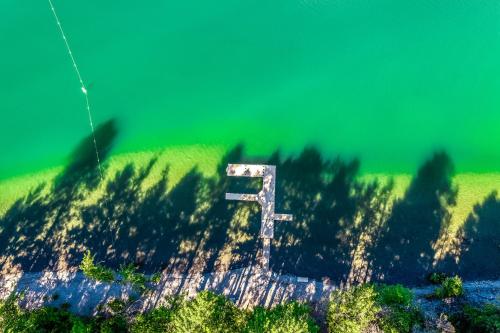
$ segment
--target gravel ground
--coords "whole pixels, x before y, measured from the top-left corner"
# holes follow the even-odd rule
[[[81,272],[48,272],[4,275],[0,276],[0,299],[5,298],[14,291],[23,292],[24,296],[21,306],[30,309],[46,305],[60,305],[67,302],[73,312],[83,315],[89,315],[96,312],[100,304],[104,304],[109,300],[115,298],[127,299],[131,296],[139,299],[134,304],[135,311],[143,311],[162,304],[166,296],[180,294],[184,294],[191,297],[201,290],[209,290],[226,295],[239,307],[246,308],[258,305],[271,306],[291,299],[311,302],[317,314],[324,312],[331,291],[342,286],[336,286],[327,283],[289,275],[280,275],[253,267],[243,269],[206,274],[182,275],[163,274],[161,281],[142,297],[129,286],[118,283],[111,284],[95,282],[85,278]],[[431,294],[435,287],[414,288],[417,304],[430,316],[449,310],[463,302],[481,304],[486,302],[495,303],[500,306],[500,280],[496,281],[481,281],[464,283],[465,296],[457,300],[429,300],[425,296]]]

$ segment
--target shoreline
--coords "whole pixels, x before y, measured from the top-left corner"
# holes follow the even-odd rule
[[[113,299],[138,298],[134,305],[134,312],[145,312],[163,304],[165,297],[184,294],[190,299],[200,291],[207,290],[224,295],[239,307],[245,309],[252,308],[258,305],[270,307],[292,300],[296,300],[310,303],[317,314],[324,314],[331,291],[349,286],[345,285],[334,285],[329,283],[291,275],[282,275],[272,272],[266,272],[257,267],[250,267],[228,271],[203,274],[163,274],[159,283],[151,288],[150,292],[141,295],[129,285],[123,285],[118,282],[103,283],[90,280],[84,276],[82,272],[58,271],[50,271],[35,273],[27,273],[5,274],[0,277],[0,299],[5,299],[13,292],[23,292],[23,298],[20,303],[21,307],[30,310],[44,306],[60,306],[64,304],[70,304],[69,310],[73,313],[86,316],[95,314],[101,305]],[[464,293],[462,300],[472,304],[492,303],[500,307],[500,279],[491,281],[467,281],[463,283]],[[435,286],[411,288],[415,296],[415,302],[426,313],[436,313],[449,304],[440,300],[428,299],[424,296],[431,294]]]

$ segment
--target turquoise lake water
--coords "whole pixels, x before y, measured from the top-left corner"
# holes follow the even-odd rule
[[[228,147],[243,141],[251,154],[267,154],[278,148],[294,154],[309,144],[318,145],[326,155],[360,156],[364,171],[383,172],[411,172],[435,149],[446,149],[456,163],[458,171],[500,172],[500,1],[359,1],[355,0],[199,1],[131,1],[109,2],[94,0],[81,2],[53,0],[89,90],[96,124],[116,116],[122,131],[115,152],[131,152],[180,145],[202,144]],[[0,179],[61,164],[80,139],[90,132],[82,93],[48,3],[4,0],[0,16],[0,94],[2,119],[0,123]]]

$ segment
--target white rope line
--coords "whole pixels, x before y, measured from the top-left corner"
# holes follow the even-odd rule
[[[67,38],[60,21],[58,17],[54,6],[51,0],[48,0],[49,4],[65,45],[70,58],[79,81],[81,88],[82,93],[84,94],[88,118],[92,134],[93,141],[99,172],[101,180],[104,180],[101,164],[97,143],[95,135],[95,131],[91,109],[88,92],[81,75],[79,69],[72,52]]]

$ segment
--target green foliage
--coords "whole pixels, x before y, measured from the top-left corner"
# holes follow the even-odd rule
[[[73,326],[70,332],[73,333],[89,333],[94,332],[91,330],[91,326],[90,326],[86,324],[82,320],[78,319],[73,324]]]
[[[115,281],[115,273],[112,269],[108,268],[103,265],[96,264],[90,251],[87,251],[84,256],[80,265],[80,268],[83,272],[85,276],[93,280],[110,283]],[[118,273],[120,277],[120,282],[124,284],[129,284],[139,291],[144,292],[147,288],[146,284],[148,281],[144,274],[138,272],[136,268],[132,263],[127,265],[122,265]],[[152,279],[158,279],[162,276],[153,275]]]
[[[381,317],[379,326],[383,331],[385,333],[410,333],[415,325],[423,323],[423,317],[420,311],[415,308],[411,307],[405,307],[398,306],[389,308],[385,314]]]
[[[185,301],[183,296],[172,296],[166,299],[166,304],[147,313],[139,314],[132,323],[130,330],[133,333],[154,333],[173,332],[173,326],[172,321],[173,317]]]
[[[103,333],[127,333],[128,331],[128,326],[127,321],[125,317],[121,315],[117,315],[105,319],[100,323],[98,332]]]
[[[382,331],[386,333],[407,333],[411,332],[414,326],[422,322],[422,317],[419,310],[413,307],[412,303],[413,299],[413,293],[409,289],[399,285],[382,285],[375,287],[372,285],[363,285],[343,291],[337,291],[333,293],[329,307],[327,317],[329,332],[334,333],[357,333],[362,332],[371,324],[377,324]]]
[[[25,314],[28,330],[26,331],[39,332],[51,332],[56,333],[71,332],[75,324],[80,325],[83,323],[80,319],[66,311],[50,307],[44,307]]]
[[[394,285],[384,285],[380,286],[377,290],[378,293],[377,300],[380,304],[390,306],[396,305],[405,306],[409,306],[413,299],[413,294],[410,289],[406,288],[399,284]]]
[[[49,332],[60,333],[64,332],[79,333],[157,333],[169,332],[178,333],[192,332],[209,333],[316,333],[320,330],[311,316],[311,308],[307,305],[295,302],[279,305],[272,309],[257,307],[252,312],[244,313],[224,297],[206,291],[198,294],[194,299],[187,301],[181,297],[173,297],[167,301],[166,305],[135,317],[125,317],[126,302],[118,299],[113,300],[106,305],[112,314],[106,317],[98,316],[91,319],[78,317],[68,312],[66,308],[43,307],[32,311],[24,311],[19,307],[18,302],[22,295],[12,295],[0,303],[0,333],[40,333]],[[340,333],[360,333],[371,324],[377,324],[384,333],[411,333],[415,325],[423,322],[422,314],[412,304],[412,295],[410,291],[399,285],[375,287],[371,285],[363,285],[343,291],[334,291],[328,309],[327,320],[329,332]],[[500,307],[489,304],[482,307],[465,306],[462,313],[456,314],[451,318],[459,333],[500,333]],[[449,278],[450,290],[456,293],[456,278]],[[448,285],[443,282],[443,288]]]
[[[95,317],[91,318],[87,318],[79,324],[73,326],[71,333],[127,333],[130,331],[129,328],[128,318],[121,314],[116,315],[106,316],[99,315]]]
[[[256,307],[251,315],[243,332],[246,333],[260,333],[264,332],[269,333],[314,333],[319,332],[319,328],[310,315],[311,311],[310,306],[294,301],[286,304],[276,306],[276,307],[270,310],[260,307]]]
[[[130,265],[125,265],[120,268],[119,273],[120,274],[122,279],[122,283],[127,283],[131,284],[134,288],[139,290],[142,291],[146,290],[146,282],[147,280],[144,274],[137,272],[136,267],[132,264],[128,264]]]
[[[440,298],[457,297],[462,295],[463,293],[463,286],[461,278],[457,276],[453,276],[455,277],[450,277],[445,279],[442,283],[441,286],[436,289],[435,293],[435,297]]]
[[[377,295],[373,285],[368,284],[354,287],[347,290],[340,291],[340,290],[332,292],[327,315],[327,320],[328,328],[330,333],[360,333],[369,326],[368,325],[374,321],[381,308],[376,301]]]
[[[29,312],[21,310],[18,305],[19,295],[11,295],[8,299],[0,303],[0,332],[9,333],[39,333],[43,332],[64,333],[68,332],[75,333],[79,333],[90,332],[82,319],[64,310],[51,307],[43,307]]]
[[[152,275],[151,274],[150,281],[151,282],[153,283],[156,284],[160,283],[162,275],[161,272],[157,272]]]
[[[226,298],[207,291],[202,291],[193,300],[182,303],[172,319],[173,328],[172,332],[177,332],[181,333],[188,332],[211,333],[229,333],[240,332],[245,324],[245,314]]]
[[[119,314],[123,312],[126,308],[127,305],[125,301],[124,301],[120,299],[117,298],[113,299],[107,303],[107,306],[113,314]]]
[[[481,307],[473,307],[467,304],[464,308],[463,313],[453,316],[451,319],[453,323],[459,330],[459,332],[468,333],[496,333],[500,332],[500,307],[490,304],[486,304]]]
[[[165,307],[159,307],[147,313],[143,314],[139,314],[135,319],[131,327],[131,333],[155,333],[172,332],[172,316],[173,312],[171,308]]]
[[[383,311],[380,313],[379,326],[385,333],[408,333],[412,331],[413,327],[423,321],[422,316],[419,310],[412,306],[412,302],[414,297],[411,290],[399,284],[394,285],[383,285],[378,288],[377,302],[384,307]]]
[[[114,277],[114,272],[110,269],[102,265],[96,264],[94,262],[94,256],[92,256],[91,252],[87,251],[84,255],[83,259],[79,267],[87,278],[98,281],[105,282],[113,282],[115,278]]]
[[[442,284],[447,277],[446,273],[434,272],[428,276],[429,283],[430,282],[433,284]]]
[[[25,322],[20,318],[24,315],[22,311],[18,305],[18,301],[19,295],[12,294],[4,301],[0,302],[0,331],[8,333],[13,332],[22,332],[25,327]]]
[[[205,291],[198,294],[194,299],[187,301],[181,296],[172,297],[166,300],[166,304],[147,313],[130,316],[126,316],[126,308],[128,303],[118,299],[114,299],[105,305],[107,316],[102,313],[92,318],[79,317],[62,308],[44,307],[30,311],[23,311],[18,305],[19,297],[15,295],[0,303],[0,332],[7,333],[64,333],[162,333],[166,332],[181,333],[191,332],[210,333],[315,333],[320,331],[310,315],[311,310],[309,306],[296,302],[279,305],[269,311],[259,306],[251,314],[240,310],[225,297]]]

